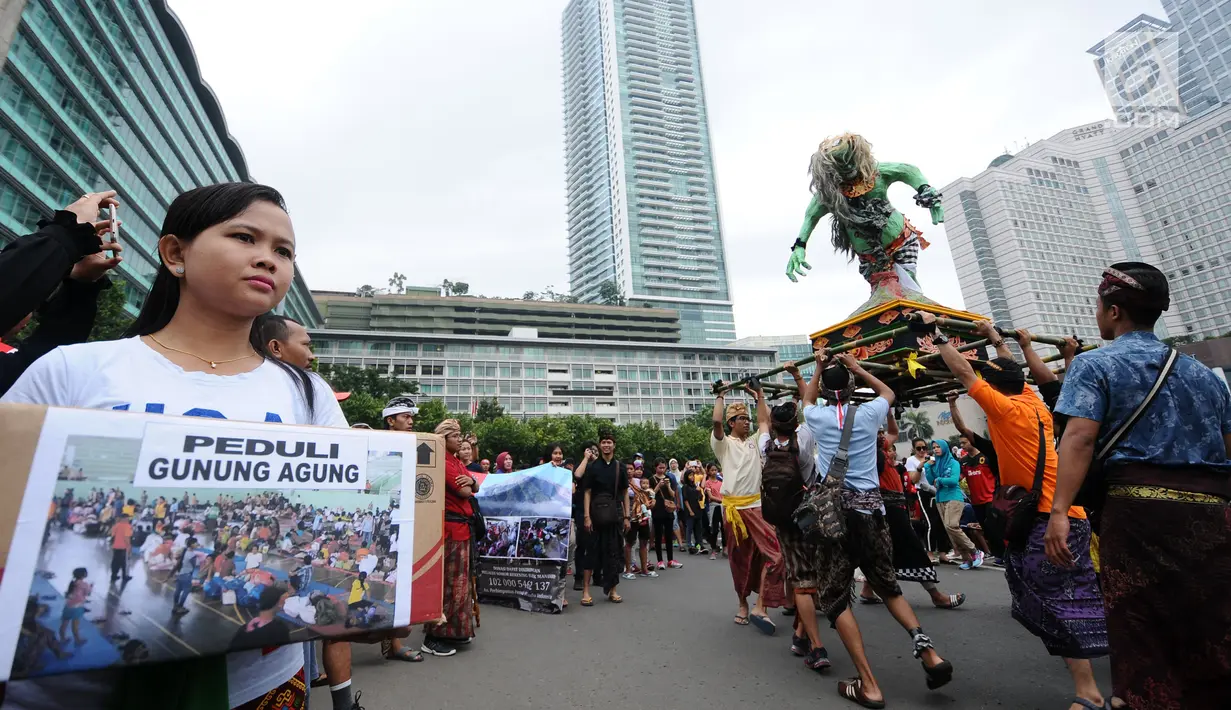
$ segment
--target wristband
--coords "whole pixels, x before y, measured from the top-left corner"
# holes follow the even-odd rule
[[[932,341],[935,346],[944,345],[949,343],[949,339],[943,332],[938,329],[932,337]]]
[[[806,249],[806,242],[802,241],[801,239],[797,238],[790,248],[792,252],[797,248],[802,248]]]

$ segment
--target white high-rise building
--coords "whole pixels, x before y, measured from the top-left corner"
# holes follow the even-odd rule
[[[1173,304],[1156,329],[1160,335],[1206,337],[1231,332],[1231,244],[1223,230],[1231,214],[1231,106],[1224,106],[1191,119],[1176,129],[1121,127],[1109,120],[1079,126],[1033,144],[1017,154],[1001,156],[976,177],[959,179],[943,189],[946,227],[967,309],[992,316],[997,322],[1042,332],[1097,338],[1093,303],[1103,267],[1120,260],[1144,261],[1163,269],[1170,283]]]
[[[599,302],[613,292],[602,285],[611,281],[630,304],[675,309],[680,315],[682,342],[717,345],[736,339],[719,214],[692,0],[570,0],[562,17],[564,92],[571,292],[585,302]]]

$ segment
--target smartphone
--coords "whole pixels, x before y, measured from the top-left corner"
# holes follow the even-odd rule
[[[119,230],[118,209],[118,205],[111,205],[109,209],[109,217],[110,223],[108,231],[109,237],[109,242],[118,242]],[[112,257],[116,256],[114,250],[109,250]]]

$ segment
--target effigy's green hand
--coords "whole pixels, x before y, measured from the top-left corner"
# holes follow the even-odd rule
[[[806,248],[802,246],[798,246],[793,249],[786,270],[787,277],[793,282],[797,282],[797,276],[807,276],[806,271],[812,268],[805,260],[806,254]]]
[[[916,204],[929,209],[931,216],[933,225],[939,224],[944,221],[944,215],[941,200],[942,194],[929,185],[925,184],[919,188],[915,198]]]

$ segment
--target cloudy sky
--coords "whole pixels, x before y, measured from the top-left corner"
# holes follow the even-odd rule
[[[314,0],[171,0],[194,44],[205,78],[217,93],[255,179],[275,186],[287,196],[299,241],[299,264],[313,289],[351,290],[364,283],[383,286],[395,270],[419,286],[460,279],[485,296],[519,296],[527,290],[568,290],[559,19],[566,0],[360,1],[341,4]],[[809,333],[840,320],[866,298],[868,288],[849,265],[816,240],[810,254],[811,276],[794,285],[782,273],[808,198],[807,158],[826,135],[850,130],[868,137],[880,159],[916,163],[937,188],[981,170],[1002,151],[1111,114],[1087,49],[1141,12],[1164,17],[1159,0],[1039,0],[1029,3],[887,1],[865,3],[800,0],[695,0],[722,220],[740,336]],[[920,279],[929,297],[953,307],[963,303],[943,231],[912,205],[910,188],[898,185],[890,195],[934,245],[921,256]]]

